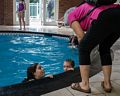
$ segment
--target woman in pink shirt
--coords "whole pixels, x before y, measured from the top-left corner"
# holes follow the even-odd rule
[[[71,86],[72,89],[78,90],[82,92],[88,93],[92,92],[91,91],[89,84],[89,75],[90,59],[90,54],[93,48],[94,48],[98,45],[99,45],[99,49],[101,61],[103,73],[104,78],[101,84],[105,92],[111,92],[112,90],[112,86],[110,80],[111,77],[112,63],[110,52],[110,48],[120,36],[119,26],[120,24],[120,6],[117,4],[102,5],[93,10],[85,19],[80,22],[79,22],[82,17],[92,8],[95,6],[85,3],[78,7],[73,11],[69,14],[68,19],[70,25],[76,34],[79,41],[79,52],[80,68],[80,72],[82,81],[78,83],[73,83]],[[87,31],[85,35],[84,31]]]

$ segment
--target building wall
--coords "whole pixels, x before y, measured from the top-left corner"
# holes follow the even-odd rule
[[[62,18],[60,17],[64,16],[65,11],[71,7],[75,6],[81,3],[83,0],[59,0],[59,13],[58,18]],[[116,0],[118,1],[115,3],[120,3],[120,0]]]
[[[4,0],[4,25],[13,25],[13,0]]]
[[[0,25],[13,25],[13,0],[3,0],[3,2],[0,2]]]
[[[0,2],[0,24],[1,26],[4,22],[4,2]]]
[[[13,0],[2,0],[2,2],[0,2],[0,25],[13,25]],[[82,0],[59,0],[59,10],[58,8],[59,11],[58,18],[62,17],[64,15],[65,11],[71,7],[78,5]],[[120,0],[116,0],[119,2],[120,2]]]
[[[64,14],[66,10],[72,7],[76,6],[82,2],[82,0],[59,0],[59,13],[58,18],[61,18]]]

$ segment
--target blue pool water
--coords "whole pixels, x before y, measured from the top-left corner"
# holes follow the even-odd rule
[[[63,72],[63,61],[68,58],[70,58],[74,60],[76,64],[77,67],[78,65],[78,51],[77,49],[69,48],[68,45],[68,38],[64,37],[53,37],[47,36],[29,35],[15,35],[11,34],[13,35],[6,34],[8,35],[0,35],[0,86],[4,86],[13,84],[20,83],[26,76],[26,71],[27,67],[36,62],[41,64],[45,70],[46,74],[58,74],[62,72]]]

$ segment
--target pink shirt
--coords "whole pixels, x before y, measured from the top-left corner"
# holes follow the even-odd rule
[[[112,4],[110,5],[106,5],[108,6],[103,5],[97,8],[90,13],[88,17],[87,16],[84,20],[83,19],[80,23],[81,28],[85,31],[90,27],[92,21],[97,19],[98,16],[100,12],[109,8],[113,8],[118,7],[120,8],[120,5],[116,4]],[[87,3],[85,3],[81,5],[75,9],[73,9],[75,10],[71,12],[68,16],[68,19],[70,26],[72,22],[75,21],[79,21],[81,17],[85,15],[90,9],[94,7],[94,6]]]

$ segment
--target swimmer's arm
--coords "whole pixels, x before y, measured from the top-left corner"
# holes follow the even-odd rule
[[[69,67],[68,72],[69,70],[74,71],[74,68],[70,68]]]
[[[53,78],[53,75],[49,74],[49,75],[44,76],[46,77]]]

